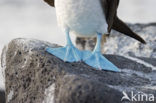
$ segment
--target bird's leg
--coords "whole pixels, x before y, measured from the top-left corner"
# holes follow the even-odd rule
[[[73,45],[69,35],[69,30],[65,30],[66,35],[66,39],[67,43],[65,47],[57,48],[47,48],[46,51],[51,54],[54,55],[62,60],[66,62],[74,62],[81,61],[82,57],[82,52],[80,51]]]
[[[95,47],[92,53],[88,51],[84,51],[83,61],[87,64],[97,69],[104,70],[112,71],[119,72],[120,71],[117,67],[104,57],[101,53],[101,40],[102,34],[98,33],[97,36],[97,42]]]
[[[102,35],[101,44],[101,52],[104,53],[105,52],[104,49],[104,44],[105,44],[107,40],[108,34],[104,35]]]

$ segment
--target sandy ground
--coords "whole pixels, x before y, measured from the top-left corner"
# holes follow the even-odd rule
[[[45,4],[42,0],[16,0],[12,1],[8,0],[1,0],[0,3],[0,50],[0,54],[3,47],[6,44],[11,40],[15,38],[31,38],[43,40],[55,43],[62,45],[65,45],[65,36],[57,26],[56,19],[55,10],[49,6]],[[136,22],[143,23],[153,22],[156,21],[156,14],[154,10],[155,8],[156,0],[121,0],[121,1],[118,12],[120,18],[127,22],[136,23]],[[1,73],[1,68],[0,71],[0,88],[4,89],[4,81],[3,77]],[[72,36],[73,40],[74,42],[74,36]]]

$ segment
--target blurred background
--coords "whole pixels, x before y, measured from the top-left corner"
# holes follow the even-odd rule
[[[66,44],[65,43],[65,36],[57,26],[55,11],[55,9],[49,6],[41,0],[0,0],[0,55],[4,45],[8,43],[11,40],[15,38],[31,38],[43,40],[62,45]],[[120,3],[118,11],[118,15],[123,21],[131,23],[146,23],[155,22],[156,20],[156,11],[155,13],[156,7],[156,0],[120,0]],[[0,88],[4,90],[4,81],[3,77],[1,73],[1,67],[0,70]],[[72,37],[74,41],[75,36],[72,36]]]

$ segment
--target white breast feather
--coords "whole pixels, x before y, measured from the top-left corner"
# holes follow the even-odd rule
[[[84,36],[91,36],[96,34],[97,32],[100,33],[104,34],[107,33],[107,28],[108,26],[106,22],[105,16],[104,14],[101,6],[99,0],[55,0],[56,14],[57,16],[58,24],[62,29],[66,29],[67,28],[79,35]]]

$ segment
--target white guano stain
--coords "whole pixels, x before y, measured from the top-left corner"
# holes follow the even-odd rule
[[[0,89],[5,90],[5,76],[6,62],[6,54],[8,50],[8,45],[5,45],[0,59],[1,59],[0,64],[1,64],[0,71],[0,82],[1,80],[0,85]],[[1,67],[2,67],[2,68],[1,69]]]
[[[14,94],[13,90],[11,90],[8,95],[7,98],[7,102],[9,103],[10,101],[10,99],[11,101]]]
[[[54,96],[55,88],[55,84],[52,84],[51,86],[46,89],[45,90],[44,95],[45,93],[44,99],[42,103],[54,103]]]
[[[156,90],[156,86],[144,86],[141,88],[149,89]]]
[[[156,70],[156,67],[151,64],[148,63],[140,59],[133,57],[131,57],[127,55],[126,56],[122,55],[120,56],[122,56],[129,59],[141,64],[142,64],[147,67],[151,68],[152,70]]]

